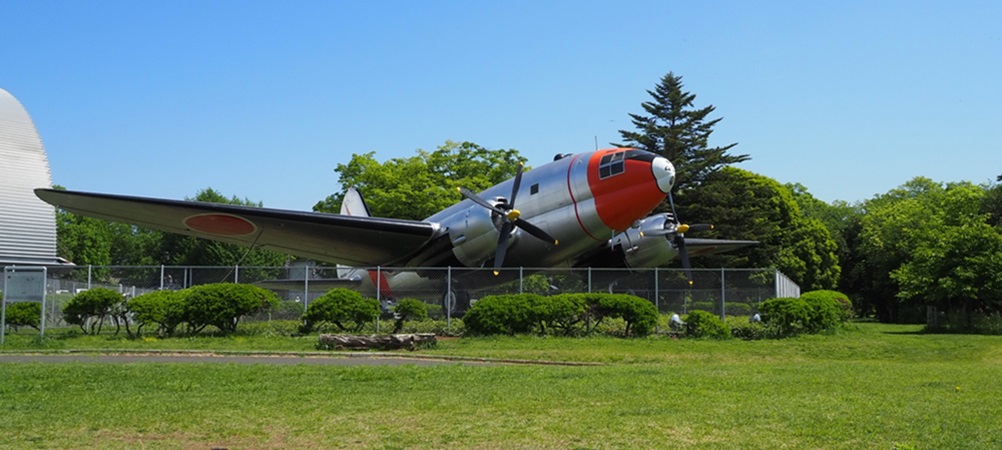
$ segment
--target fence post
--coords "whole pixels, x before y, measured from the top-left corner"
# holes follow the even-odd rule
[[[524,274],[523,269],[524,269],[521,265],[519,268],[519,294],[523,294],[523,286]]]
[[[164,265],[161,265],[160,268],[160,278],[159,276],[160,282],[160,290],[164,290],[164,278],[165,280],[164,273]]]
[[[309,301],[309,284],[310,268],[308,263],[304,267],[304,296],[303,300],[304,308],[304,313],[306,312]]]
[[[588,270],[588,293],[592,293],[592,269],[589,265]]]
[[[446,291],[444,299],[444,305],[446,310],[447,320],[447,328],[451,328],[451,310],[452,308],[451,303],[452,297],[451,286],[451,266],[447,267],[446,287]]]
[[[92,279],[92,265],[89,264],[88,267],[87,287],[88,290],[91,289]]]
[[[721,312],[720,316],[722,321],[726,320],[726,308],[725,304],[726,304],[725,274],[725,270],[722,266],[721,270],[720,278],[721,288],[720,286],[721,295],[721,303],[720,301],[721,308]]]
[[[659,278],[658,267],[654,267],[654,289],[655,305],[660,315],[660,311],[659,296],[660,298],[659,289]]]
[[[380,326],[380,318],[382,311],[381,285],[381,266],[377,266],[376,273],[376,296],[379,307],[379,311],[376,318],[376,334],[380,333],[379,332]]]
[[[234,284],[239,284],[239,267],[240,266],[236,265],[234,267]]]

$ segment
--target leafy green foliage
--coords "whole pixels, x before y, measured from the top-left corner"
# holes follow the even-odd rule
[[[645,336],[652,332],[658,321],[658,312],[653,303],[642,298],[626,294],[580,294],[586,296],[590,304],[589,307],[597,322],[607,317],[622,318],[627,324],[625,332],[628,335]]]
[[[769,329],[769,333],[775,337],[787,337],[796,335],[808,329],[811,315],[810,309],[806,301],[800,298],[785,297],[766,300],[759,307],[763,320]]]
[[[731,335],[735,338],[746,340],[758,340],[773,337],[767,328],[763,323],[750,321],[748,316],[727,316],[724,322],[726,326],[730,329]]]
[[[586,318],[587,305],[583,296],[571,294],[562,294],[548,297],[539,296],[530,298],[534,317],[538,324],[540,332],[546,334],[550,329],[564,335],[571,335],[575,333],[578,327]]]
[[[400,333],[406,320],[422,320],[428,317],[428,313],[426,304],[420,300],[409,298],[403,298],[392,308],[396,316],[393,333]]]
[[[394,158],[380,164],[375,158],[375,153],[354,154],[349,164],[338,164],[335,170],[339,175],[340,186],[353,186],[360,189],[373,216],[421,220],[461,200],[457,187],[465,187],[475,191],[482,190],[514,176],[518,166],[526,161],[515,149],[503,149],[491,150],[470,142],[447,142],[432,152],[418,150],[417,155],[409,158]],[[345,193],[335,193],[314,205],[314,211],[338,213]]]
[[[78,325],[85,334],[92,334],[99,333],[105,319],[111,315],[116,307],[123,302],[123,297],[119,292],[105,288],[94,288],[76,294],[64,307],[63,311],[64,319],[68,324]]]
[[[698,338],[727,339],[731,337],[731,331],[728,327],[717,315],[705,311],[698,310],[690,312],[684,320],[685,324],[685,336],[689,337]]]
[[[572,335],[581,331],[590,332],[600,328],[601,323],[607,319],[620,319],[626,324],[621,333],[625,335],[643,336],[651,333],[657,324],[658,314],[653,304],[645,299],[625,294],[565,294],[549,297],[545,297],[534,294],[517,294],[488,296],[478,300],[463,318],[467,330],[472,334],[486,335],[497,334],[506,334],[510,335],[533,332],[544,334],[552,331],[565,335]],[[579,328],[589,322],[591,327],[586,330]]]
[[[137,334],[141,334],[143,327],[147,324],[153,323],[157,324],[157,334],[171,336],[180,324],[186,321],[186,312],[185,305],[186,297],[183,293],[169,290],[161,290],[137,296],[127,301],[126,308],[133,314],[133,319],[138,323]]]
[[[192,287],[184,291],[184,318],[188,325],[189,331],[198,333],[208,325],[216,326],[223,334],[235,332],[241,318],[276,306],[279,300],[273,292],[251,285],[223,283],[217,283]]]
[[[40,330],[41,308],[41,302],[14,302],[6,305],[6,324],[16,330],[20,327],[25,326]],[[0,297],[2,297],[2,292],[0,292]]]
[[[966,315],[970,312],[990,313],[1002,309],[1002,236],[999,229],[991,225],[992,213],[987,200],[994,189],[964,182],[943,184],[919,177],[865,203],[866,213],[862,219],[857,250],[860,256],[859,271],[872,275],[859,285],[859,296],[864,309],[872,308],[882,321],[900,321],[911,311],[923,319],[925,305]]]
[[[486,296],[478,300],[464,316],[463,321],[468,331],[472,334],[484,335],[499,334],[507,334],[511,335],[530,332],[534,324],[538,323],[529,299],[539,297],[535,294],[515,294],[511,295],[498,295]]]
[[[689,220],[714,223],[716,229],[700,234],[700,237],[757,240],[759,244],[733,252],[694,258],[692,264],[701,267],[776,267],[806,290],[834,288],[838,281],[840,269],[835,251],[836,245],[828,230],[818,219],[804,218],[797,203],[788,189],[773,179],[732,167],[725,167],[708,176],[701,188],[679,193],[677,200],[680,216]]]
[[[359,293],[345,288],[335,288],[310,303],[302,317],[302,332],[307,333],[319,328],[326,324],[334,324],[340,331],[355,330],[360,330],[366,323],[375,321],[379,315],[380,308],[378,300],[365,298]]]
[[[853,304],[847,295],[837,291],[827,290],[817,290],[802,293],[800,297],[809,303],[814,302],[830,302],[838,307],[838,321],[843,322],[850,320],[854,314]]]

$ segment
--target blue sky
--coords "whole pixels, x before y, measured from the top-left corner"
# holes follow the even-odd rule
[[[632,129],[628,113],[639,112],[652,87],[669,71],[680,74],[699,107],[714,104],[719,122],[711,145],[739,144],[732,151],[753,157],[738,166],[785,182],[800,182],[821,200],[861,201],[922,175],[938,181],[990,182],[1002,171],[1002,2],[843,1],[821,2],[368,1],[280,2],[226,1],[3,1],[0,8],[0,85],[19,99],[32,116],[46,146],[55,183],[79,190],[184,199],[207,187],[279,208],[306,209],[340,188],[334,168],[355,153],[375,151],[378,159],[413,156],[416,149],[433,149],[448,140],[471,141],[492,148],[516,148],[535,166],[549,161],[555,153],[588,151],[619,140],[619,129]]]

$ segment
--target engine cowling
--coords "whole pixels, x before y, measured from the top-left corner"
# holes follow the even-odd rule
[[[479,207],[470,207],[456,214],[443,221],[443,225],[447,226],[450,239],[452,243],[453,253],[462,264],[468,267],[478,267],[495,254],[499,233],[498,220],[490,210]]]
[[[678,251],[669,238],[672,235],[654,235],[653,231],[661,231],[665,229],[674,229],[677,224],[666,214],[656,214],[643,219],[627,230],[613,237],[610,241],[611,249],[620,249],[624,261],[627,267],[656,267],[665,265],[677,256]]]

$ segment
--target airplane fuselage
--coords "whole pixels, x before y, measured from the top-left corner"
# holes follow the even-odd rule
[[[504,267],[568,267],[574,265],[578,258],[601,246],[645,217],[664,199],[674,182],[674,168],[667,159],[647,152],[631,149],[607,149],[594,152],[567,156],[524,173],[517,197],[517,205],[522,217],[548,232],[559,241],[558,246],[543,242],[517,228],[513,231]],[[469,200],[464,200],[430,217],[426,221],[440,223],[451,239],[456,257],[466,267],[481,267],[495,251],[501,217]],[[511,192],[513,182],[509,180],[484,191],[479,195],[489,201],[503,201]]]

